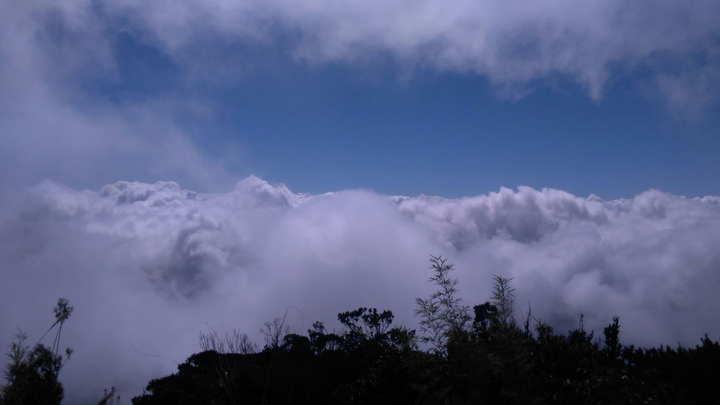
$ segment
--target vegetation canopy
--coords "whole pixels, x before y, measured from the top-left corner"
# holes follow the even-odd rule
[[[337,314],[343,330],[329,332],[322,322],[315,322],[305,336],[285,331],[281,318],[266,324],[266,345],[263,351],[241,354],[210,350],[192,356],[172,375],[151,381],[145,394],[133,399],[133,405],[184,404],[457,404],[480,403],[503,404],[643,404],[720,403],[720,344],[705,336],[695,348],[637,348],[620,344],[620,319],[615,316],[599,338],[585,330],[582,313],[577,328],[562,335],[533,315],[529,307],[522,329],[515,323],[513,279],[494,275],[491,300],[470,308],[458,295],[459,279],[452,277],[453,264],[439,256],[430,256],[431,281],[438,289],[427,298],[417,298],[415,315],[419,317],[419,333],[402,326],[393,326],[393,312],[364,307]]]
[[[521,329],[515,321],[513,279],[494,275],[491,300],[471,307],[465,304],[458,294],[459,279],[450,276],[454,266],[441,256],[430,256],[431,281],[438,289],[427,298],[417,298],[415,315],[419,317],[419,332],[393,324],[394,316],[391,311],[363,307],[337,314],[342,330],[330,332],[321,321],[315,322],[305,335],[296,333],[281,317],[266,323],[262,331],[266,339],[262,351],[246,334],[235,331],[222,337],[212,329],[199,335],[202,352],[191,355],[173,374],[150,381],[143,394],[132,399],[133,405],[220,404],[440,404],[720,404],[720,344],[705,335],[695,348],[638,348],[620,343],[620,318],[614,317],[599,337],[585,329],[582,313],[577,327],[563,335],[534,316],[529,306]],[[27,336],[20,331],[10,349],[5,384],[0,392],[0,405],[31,404],[60,404],[64,390],[56,377],[73,351],[67,350],[65,360],[58,354],[60,331],[73,310],[66,300],[60,300],[56,309],[56,337],[50,349],[39,343],[32,347],[24,345]],[[103,396],[98,404],[110,404],[119,399],[114,388]]]

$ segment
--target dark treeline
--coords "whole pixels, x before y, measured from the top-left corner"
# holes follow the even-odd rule
[[[514,325],[503,325],[491,319],[486,329],[477,326],[471,331],[459,332],[448,340],[446,356],[419,350],[414,346],[411,331],[396,328],[379,335],[343,336],[324,332],[318,323],[309,336],[287,335],[279,347],[266,347],[261,353],[237,354],[206,351],[192,356],[172,375],[151,381],[147,388],[148,393],[133,399],[133,405],[176,404],[454,404],[478,403],[503,404],[720,404],[720,346],[706,338],[694,349],[673,348],[647,349],[617,346],[600,346],[581,327],[564,335],[555,335],[547,325],[535,338]],[[611,339],[617,324],[613,323],[606,330],[606,341]]]
[[[328,331],[321,322],[315,322],[305,335],[293,333],[280,317],[264,325],[265,347],[260,352],[247,335],[236,332],[222,338],[215,332],[201,333],[200,346],[205,351],[193,355],[171,375],[150,381],[143,394],[131,400],[134,405],[219,404],[538,404],[720,404],[720,344],[705,336],[695,348],[638,348],[621,344],[621,321],[615,316],[599,337],[584,329],[581,315],[578,327],[561,335],[529,311],[519,326],[514,317],[514,294],[509,279],[495,276],[492,300],[470,308],[457,295],[457,280],[449,276],[453,266],[440,257],[432,257],[433,282],[439,288],[429,297],[416,299],[419,331],[393,325],[393,313],[366,308],[340,313],[337,318],[343,326],[342,331]],[[5,376],[6,384],[0,388],[0,405],[59,404],[64,396],[58,376],[64,362],[60,352],[61,326],[73,310],[63,298],[55,309],[56,321],[48,331],[58,326],[52,347],[48,348],[39,343],[32,347],[23,345],[26,335],[19,333],[17,342],[11,345]],[[112,388],[97,404],[120,403]],[[73,352],[67,348],[65,361]]]
[[[322,323],[316,322],[306,335],[288,333],[281,318],[265,324],[266,346],[258,353],[245,335],[227,336],[224,341],[215,333],[201,335],[201,345],[206,351],[194,355],[178,367],[177,373],[150,382],[144,394],[133,399],[133,405],[189,404],[429,404],[720,404],[720,344],[705,336],[696,348],[639,348],[621,345],[620,336],[621,325],[617,317],[603,330],[602,339],[585,330],[581,317],[578,327],[565,334],[556,334],[551,326],[534,317],[530,310],[522,326],[518,326],[513,316],[513,290],[508,279],[496,277],[492,300],[470,309],[456,295],[457,280],[448,277],[453,266],[440,257],[432,257],[433,281],[439,290],[427,299],[417,299],[417,314],[420,318],[420,335],[403,327],[392,327],[393,313],[364,308],[338,314],[338,319],[345,328],[340,332],[328,332]],[[418,343],[424,344],[427,350],[420,350]]]

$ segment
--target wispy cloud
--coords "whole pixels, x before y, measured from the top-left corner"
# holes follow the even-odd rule
[[[173,115],[184,109],[193,110],[194,100],[174,101],[161,97],[117,104],[84,90],[94,80],[112,80],[116,66],[111,41],[112,33],[88,2],[41,2],[37,3],[5,2],[0,7],[0,99],[0,182],[5,189],[35,184],[46,177],[82,185],[97,184],[120,175],[145,179],[166,178],[187,181],[199,187],[211,188],[227,184],[227,175],[217,163],[210,162],[175,122]]]
[[[8,55],[24,54],[24,64],[33,65],[49,59],[54,71],[82,76],[111,74],[114,66],[113,41],[121,34],[131,34],[138,41],[155,47],[186,69],[186,73],[207,80],[231,81],[249,61],[232,57],[235,43],[282,47],[299,59],[312,63],[339,62],[354,64],[387,57],[411,69],[425,69],[483,75],[506,93],[520,95],[542,82],[550,83],[560,78],[568,78],[586,88],[591,97],[601,99],[606,82],[635,73],[636,78],[660,76],[675,83],[671,89],[664,84],[658,90],[674,103],[683,105],[705,101],[703,97],[685,102],[678,99],[678,87],[700,74],[705,82],[719,83],[717,73],[720,29],[715,18],[720,9],[716,1],[697,0],[680,3],[672,1],[589,1],[559,0],[539,2],[516,0],[500,2],[484,1],[461,1],[450,4],[428,0],[367,1],[363,2],[311,0],[289,2],[272,0],[235,2],[226,0],[165,2],[127,0],[108,2],[75,1],[63,2],[5,3],[5,37],[26,37],[24,42],[13,41],[2,52]],[[697,92],[697,86],[687,85],[682,91]]]

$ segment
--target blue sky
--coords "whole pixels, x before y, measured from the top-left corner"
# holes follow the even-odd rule
[[[583,196],[595,193],[606,198],[628,197],[652,187],[692,196],[716,193],[718,183],[710,173],[720,173],[718,138],[707,129],[666,117],[665,112],[631,96],[607,95],[607,100],[595,102],[569,84],[561,85],[559,90],[540,89],[519,100],[498,99],[482,78],[446,74],[412,78],[409,83],[399,83],[385,76],[380,83],[365,83],[346,70],[302,73],[297,82],[277,87],[273,85],[275,78],[235,90],[228,98],[228,111],[221,120],[224,131],[247,148],[255,172],[261,177],[284,182],[292,188],[312,192],[357,187],[372,188],[381,193],[415,195],[422,193],[452,197],[480,194],[506,187],[524,186],[558,188]]]
[[[47,178],[78,187],[96,188],[121,179],[145,181],[175,180],[185,187],[205,191],[223,191],[251,173],[299,192],[317,193],[354,188],[371,189],[383,194],[460,196],[477,195],[507,187],[558,188],[583,197],[593,193],[607,199],[628,198],[651,188],[689,197],[718,194],[719,137],[720,45],[718,24],[709,16],[717,7],[715,2],[695,1],[683,6],[670,2],[576,2],[560,0],[540,6],[517,0],[501,5],[485,2],[462,2],[440,9],[435,2],[349,3],[298,2],[294,4],[226,1],[186,2],[168,11],[155,2],[127,1],[115,3],[74,1],[61,6],[42,3],[7,7],[8,23],[4,70],[6,155],[1,177],[6,187],[29,186]]]
[[[480,74],[415,70],[409,73],[391,60],[378,60],[358,66],[341,63],[313,65],[292,59],[283,46],[267,45],[218,49],[252,61],[252,67],[228,84],[185,85],[183,67],[157,49],[124,34],[113,45],[119,72],[112,82],[97,81],[86,91],[96,97],[122,103],[157,97],[199,97],[213,106],[209,116],[177,115],[177,119],[195,143],[210,159],[222,161],[229,172],[241,179],[252,173],[274,183],[284,183],[297,192],[319,193],[350,188],[368,188],[384,194],[417,195],[422,193],[455,198],[523,185],[561,189],[583,197],[593,193],[606,199],[627,198],[651,188],[691,197],[717,194],[720,184],[715,174],[720,173],[720,133],[716,99],[687,116],[681,109],[688,106],[667,106],[660,95],[648,96],[641,91],[646,79],[642,71],[619,75],[604,86],[601,99],[593,99],[585,88],[565,76],[546,78],[526,85],[525,96],[507,96]]]

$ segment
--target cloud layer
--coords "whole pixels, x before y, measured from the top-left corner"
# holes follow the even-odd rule
[[[102,187],[99,191],[75,190],[48,181],[28,191],[14,208],[5,208],[0,233],[0,305],[7,309],[0,320],[0,335],[6,341],[17,326],[38,337],[51,322],[50,310],[57,298],[68,297],[76,309],[63,334],[64,342],[77,350],[62,375],[71,401],[92,400],[103,386],[116,385],[127,395],[135,395],[149,379],[173,371],[174,364],[198,349],[196,335],[211,326],[221,332],[237,328],[252,335],[258,343],[261,324],[288,311],[288,320],[301,333],[317,319],[335,325],[336,313],[366,305],[394,311],[397,321],[414,327],[414,298],[428,295],[433,289],[429,283],[428,254],[443,254],[456,264],[462,295],[468,304],[480,304],[489,298],[493,273],[514,278],[519,318],[530,301],[534,313],[561,331],[573,327],[583,312],[588,326],[600,330],[615,314],[621,317],[623,342],[641,344],[695,344],[705,331],[717,340],[720,276],[720,198],[688,199],[652,190],[628,200],[603,202],[595,196],[580,198],[558,190],[523,188],[455,200],[432,197],[389,197],[358,189],[322,195],[300,195],[250,176],[226,194],[203,194],[181,189],[174,181],[149,184],[122,181]]]

